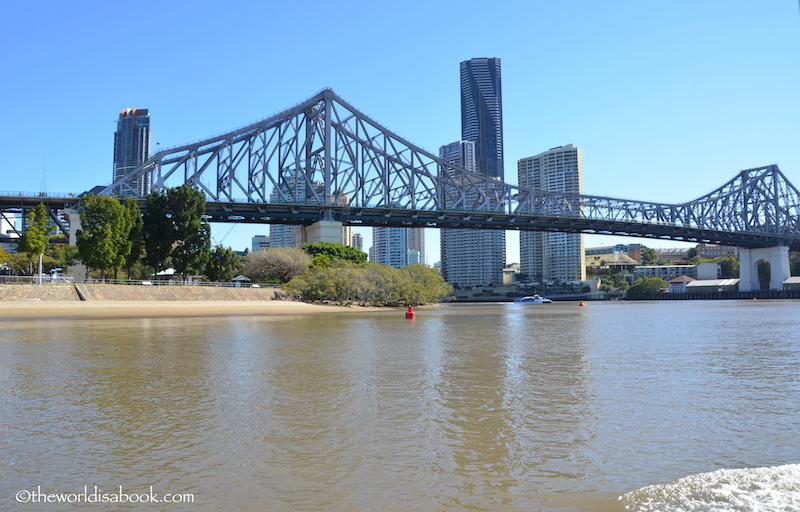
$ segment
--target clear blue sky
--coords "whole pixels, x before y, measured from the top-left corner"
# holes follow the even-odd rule
[[[460,137],[459,62],[474,57],[502,58],[506,181],[516,183],[516,160],[571,142],[582,148],[584,193],[665,202],[684,202],[717,188],[743,169],[776,163],[794,184],[800,186],[800,11],[797,0],[557,1],[340,1],[248,2],[168,1],[128,3],[91,1],[6,2],[3,7],[0,148],[0,191],[80,192],[111,181],[114,122],[121,108],[150,108],[153,140],[164,148],[204,138],[265,118],[328,87],[381,124],[431,152]],[[253,234],[269,232],[267,226],[230,226],[214,225],[215,241],[242,251]],[[429,229],[429,264],[438,259],[438,232]],[[509,233],[508,261],[518,261],[518,237]],[[587,246],[636,240],[590,236]],[[648,244],[661,247],[678,245],[670,241]]]

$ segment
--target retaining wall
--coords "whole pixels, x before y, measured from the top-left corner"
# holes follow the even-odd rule
[[[93,284],[74,285],[70,284],[46,284],[40,285],[18,284],[0,284],[0,301],[36,300],[45,301],[79,301],[83,299],[89,301],[257,301],[274,300],[278,291],[274,288],[235,288],[192,286],[148,286]]]

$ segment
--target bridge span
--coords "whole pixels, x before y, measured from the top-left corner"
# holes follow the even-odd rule
[[[146,175],[155,190],[187,184],[203,190],[207,197],[207,216],[213,222],[277,223],[313,226],[325,223],[339,223],[357,226],[388,226],[563,231],[733,245],[753,252],[754,260],[766,259],[781,273],[788,272],[788,250],[800,250],[800,194],[775,164],[742,171],[716,190],[685,203],[670,204],[585,195],[558,194],[505,183],[460,168],[416,146],[369,118],[329,89],[264,120],[208,139],[163,150],[100,192],[121,197],[136,195],[136,181]],[[27,208],[42,197],[8,196],[0,197],[0,210],[5,212]],[[45,198],[53,209],[75,206],[77,198]]]

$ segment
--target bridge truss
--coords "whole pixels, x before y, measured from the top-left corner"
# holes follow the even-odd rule
[[[185,183],[200,188],[207,194],[209,218],[214,221],[307,224],[320,220],[337,220],[347,224],[563,231],[622,235],[756,247],[783,245],[800,251],[800,194],[775,165],[742,171],[728,183],[704,196],[682,204],[666,204],[532,190],[494,180],[455,166],[401,138],[347,103],[328,88],[305,101],[267,119],[223,135],[158,152],[146,162],[101,192],[119,196],[136,195],[135,180],[148,173],[154,190]]]

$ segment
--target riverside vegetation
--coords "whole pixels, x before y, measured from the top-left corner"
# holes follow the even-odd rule
[[[19,241],[18,254],[10,255],[0,251],[0,263],[6,263],[3,267],[21,275],[34,273],[34,261],[42,254],[44,271],[59,267],[63,268],[80,261],[103,280],[108,272],[132,279],[147,279],[165,268],[174,268],[179,276],[202,275],[212,281],[229,281],[238,273],[256,282],[282,283],[284,292],[300,300],[330,302],[340,305],[354,304],[380,306],[416,305],[439,302],[452,294],[452,289],[435,270],[422,265],[411,265],[399,269],[367,262],[367,254],[353,247],[326,242],[304,244],[301,248],[278,247],[254,252],[240,259],[232,249],[219,246],[211,247],[209,223],[204,219],[205,195],[198,189],[185,185],[152,193],[146,199],[146,211],[143,215],[134,199],[128,198],[124,203],[112,197],[89,194],[82,197],[79,209],[82,228],[76,232],[77,246],[73,247],[47,234],[48,212],[43,204],[29,212],[27,220],[28,229]]]

